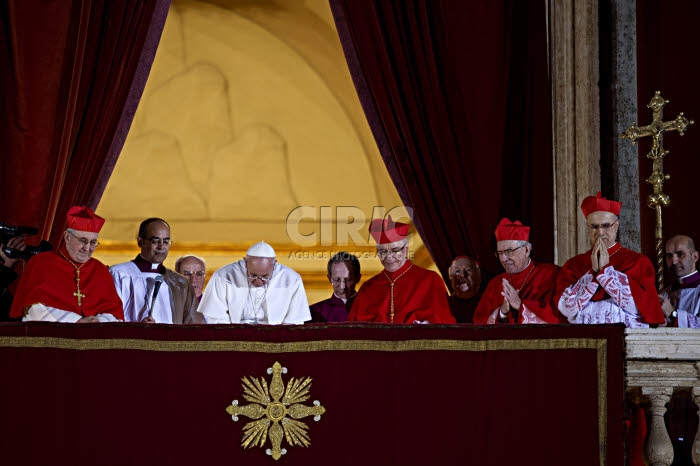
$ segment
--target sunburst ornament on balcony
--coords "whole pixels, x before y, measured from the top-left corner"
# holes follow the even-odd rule
[[[243,398],[252,403],[240,407],[236,399],[226,409],[234,421],[238,421],[238,414],[256,420],[247,423],[243,428],[242,445],[244,449],[255,446],[264,447],[268,435],[272,446],[265,451],[276,460],[288,452],[280,446],[285,437],[290,446],[299,446],[309,447],[310,439],[308,433],[308,426],[303,422],[296,420],[309,416],[314,416],[314,421],[318,421],[325,412],[325,408],[316,400],[311,407],[301,404],[310,398],[309,392],[312,379],[308,376],[299,379],[291,378],[285,389],[281,374],[287,374],[287,369],[277,362],[266,371],[273,376],[269,388],[264,378],[242,377]]]

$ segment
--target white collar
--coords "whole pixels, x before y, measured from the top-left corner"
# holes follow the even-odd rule
[[[345,303],[347,303],[347,299],[353,298],[357,293],[356,291],[350,298],[342,298],[336,295],[334,291],[333,294],[336,298],[340,299]]]

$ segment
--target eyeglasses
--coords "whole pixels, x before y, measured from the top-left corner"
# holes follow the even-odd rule
[[[264,283],[268,283],[271,279],[274,272],[274,265],[271,273],[261,275],[253,274],[249,273],[246,267],[246,274],[249,281],[253,282],[257,280],[260,280],[264,282]]]
[[[526,245],[523,245],[516,248],[503,250],[498,250],[494,252],[495,257],[499,258],[499,259],[504,255],[505,255],[509,258],[513,256],[518,249],[520,249]]]
[[[197,278],[202,278],[206,275],[205,271],[199,271],[195,272],[187,271],[183,271],[181,274],[187,278],[191,278],[194,274]]]
[[[604,230],[608,230],[618,222],[618,220],[616,220],[616,221],[612,223],[594,224],[589,225],[589,228],[594,231],[597,230],[601,231]]]
[[[272,276],[271,272],[270,274],[259,275],[251,274],[247,274],[247,278],[251,281],[260,280],[266,283],[270,281],[272,277]]]
[[[88,239],[83,237],[83,238],[78,237],[69,230],[66,230],[68,233],[81,243],[82,246],[88,246],[91,248],[95,248],[99,246],[99,241],[95,240],[88,240]]]
[[[395,257],[400,256],[407,246],[408,245],[404,245],[404,246],[396,248],[388,249],[384,249],[378,248],[377,251],[377,256],[381,259],[388,257],[389,255],[393,255]]]
[[[152,238],[144,238],[148,241],[154,246],[161,244],[168,246],[173,244],[173,241],[169,238],[150,237]]]
[[[469,275],[473,273],[473,269],[469,268],[467,269],[453,269],[452,274],[453,275],[457,276],[460,275],[465,276]],[[498,257],[498,253],[496,253],[497,255]]]

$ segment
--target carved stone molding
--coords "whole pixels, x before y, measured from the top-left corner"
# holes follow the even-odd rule
[[[638,361],[632,360],[628,360],[626,374],[626,378],[628,390],[635,388],[664,389],[668,388],[672,393],[675,388],[687,388],[696,386],[699,382],[697,364],[693,362]]]
[[[665,328],[661,329],[626,329],[626,356],[628,360],[655,360],[686,361],[695,362],[700,361],[700,332],[696,329]]]

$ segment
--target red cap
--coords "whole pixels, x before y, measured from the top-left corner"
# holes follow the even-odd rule
[[[99,233],[105,221],[105,219],[95,214],[90,208],[83,206],[72,206],[67,213],[67,224],[68,228],[79,231]]]
[[[522,241],[529,241],[529,234],[530,228],[529,226],[525,226],[519,221],[511,222],[508,218],[503,218],[499,223],[495,231],[496,240],[499,241],[515,240]]]
[[[615,215],[619,215],[621,209],[622,203],[617,201],[607,199],[601,196],[601,192],[599,191],[596,196],[589,196],[584,199],[581,205],[581,210],[586,218],[591,212],[602,211],[613,213]]]
[[[371,221],[369,229],[370,234],[375,240],[377,244],[386,244],[396,242],[405,239],[408,234],[410,226],[408,224],[392,221],[390,214],[386,220],[376,219]]]

